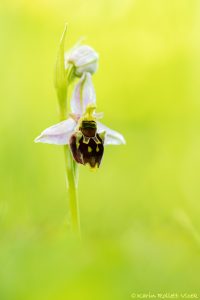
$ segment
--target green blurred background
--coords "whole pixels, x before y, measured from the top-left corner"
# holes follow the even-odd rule
[[[79,299],[96,300],[120,300],[131,299],[131,293],[170,293],[174,292],[200,293],[200,117],[200,86],[199,82],[200,66],[200,0],[65,0],[0,0],[0,134],[1,138],[0,147],[0,300],[75,300]],[[53,82],[53,71],[59,40],[66,21],[70,24],[65,48],[71,47],[81,36],[86,36],[86,42],[100,52],[100,67],[94,78],[97,96],[98,111],[104,111],[103,123],[123,133],[127,141],[127,146],[107,147],[101,168],[94,174],[87,168],[80,166],[79,194],[82,234],[82,242],[77,241],[69,232],[69,217],[65,183],[63,149],[57,146],[32,143],[34,138],[45,128],[58,122],[58,107]]]

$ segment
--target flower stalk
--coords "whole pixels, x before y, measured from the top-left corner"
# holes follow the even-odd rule
[[[72,157],[71,152],[68,145],[64,145],[64,152],[65,162],[66,174],[67,188],[69,203],[72,230],[80,236],[80,225],[79,212],[78,197],[78,193],[76,183],[77,178],[75,177],[77,176],[76,171],[77,166],[76,166]]]
[[[60,121],[66,120],[67,114],[67,103],[68,89],[69,85],[72,80],[73,67],[70,66],[66,71],[65,68],[65,63],[64,59],[65,53],[65,39],[67,30],[67,26],[66,24],[63,34],[61,38],[60,45],[58,52],[55,69],[55,89],[56,89],[59,106],[60,117]],[[77,184],[76,186],[77,178],[77,167],[72,157],[71,152],[68,145],[64,145],[65,170],[66,174],[66,182],[68,198],[70,211],[71,225],[72,229],[75,233],[80,234],[80,228],[79,213],[77,191]]]

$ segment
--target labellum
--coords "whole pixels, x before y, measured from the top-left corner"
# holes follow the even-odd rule
[[[98,168],[100,165],[103,156],[104,150],[104,140],[105,132],[99,133],[97,133],[97,126],[95,121],[93,120],[84,120],[82,121],[81,121],[78,129],[71,137],[69,143],[71,150],[72,153],[74,158],[77,163],[85,165],[89,165],[92,168]]]

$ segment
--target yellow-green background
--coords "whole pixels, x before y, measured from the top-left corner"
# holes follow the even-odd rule
[[[200,0],[69,0],[1,0],[0,7],[0,291],[0,300],[75,300],[79,299],[96,300],[120,300],[131,299],[131,293],[170,293],[174,292],[200,293],[200,108]],[[100,67],[94,78],[97,96],[98,111],[104,111],[104,123],[123,133],[127,141],[127,146],[106,147],[101,169],[94,173],[80,166],[79,194],[82,234],[82,244],[72,237],[68,228],[68,207],[65,186],[63,149],[58,146],[33,143],[34,138],[45,128],[58,122],[57,101],[53,84],[53,69],[59,40],[66,21],[70,24],[65,48],[70,47],[82,36],[87,37],[86,42],[100,52]]]

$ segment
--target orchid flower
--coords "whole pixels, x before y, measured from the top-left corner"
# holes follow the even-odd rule
[[[99,167],[100,165],[104,150],[104,145],[114,145],[125,144],[124,137],[119,133],[109,128],[96,120],[102,115],[95,113],[96,105],[96,97],[94,88],[92,83],[91,74],[87,72],[84,72],[75,87],[71,99],[71,112],[67,120],[63,121],[44,130],[35,140],[36,142],[60,145],[70,145],[70,147],[74,160],[78,163],[85,165],[89,164],[91,168]]]
[[[124,137],[119,133],[100,123],[98,119],[102,117],[102,113],[96,113],[96,99],[95,90],[92,81],[92,75],[97,71],[98,65],[98,58],[99,56],[95,50],[89,46],[85,45],[77,45],[66,53],[64,45],[67,29],[66,25],[60,41],[55,68],[55,73],[54,82],[59,105],[60,117],[61,122],[46,129],[35,139],[35,143],[45,143],[59,145],[64,145],[64,152],[66,167],[67,193],[68,197],[72,230],[80,235],[80,226],[77,193],[78,181],[77,164],[88,165],[93,169],[99,167],[104,153],[104,146],[109,145],[114,145],[125,144]],[[72,92],[70,104],[70,113],[67,109],[68,93],[68,88],[73,82],[77,82]]]

